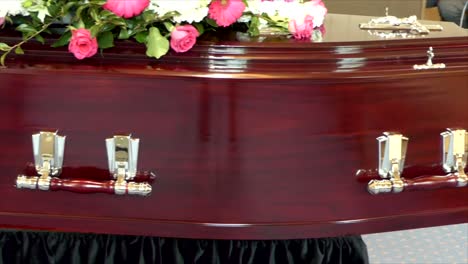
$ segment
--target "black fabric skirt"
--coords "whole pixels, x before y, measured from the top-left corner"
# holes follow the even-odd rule
[[[247,263],[260,264],[321,263],[341,264],[350,263],[368,263],[367,247],[360,236],[308,239],[286,240],[206,240],[171,238],[93,234],[18,231],[4,230],[0,232],[0,263],[12,264],[17,263],[45,263],[49,264],[60,263],[72,264],[95,263],[155,263],[159,264],[184,263],[242,264]]]

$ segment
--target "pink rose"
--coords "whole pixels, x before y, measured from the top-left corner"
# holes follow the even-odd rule
[[[189,50],[193,47],[196,42],[196,38],[200,35],[196,28],[191,25],[184,25],[182,26],[176,26],[174,30],[171,33],[171,37],[170,44],[172,49],[177,52],[185,52]]]
[[[315,6],[318,5],[325,7],[325,5],[322,0],[311,0],[311,2],[310,0],[311,4]]]
[[[3,25],[5,21],[5,17],[0,17],[0,26],[2,26]]]
[[[310,39],[312,35],[313,29],[316,27],[320,27],[323,23],[325,16],[327,13],[327,9],[324,4],[322,0],[312,0],[303,3],[302,6],[306,12],[307,15],[303,18],[292,19],[289,21],[288,28],[291,34],[293,34],[294,38],[299,39]]]
[[[232,24],[238,20],[242,15],[246,7],[242,0],[213,0],[209,7],[209,18],[214,19],[219,26],[227,27]]]
[[[106,4],[103,5],[103,8],[108,10],[121,17],[128,18],[130,18],[139,15],[149,6],[150,0],[107,0]]]
[[[89,30],[82,28],[72,31],[72,36],[68,47],[70,52],[73,53],[76,58],[80,60],[93,56],[97,53],[98,47],[97,39],[91,37],[91,34]]]
[[[291,34],[293,34],[294,38],[299,39],[310,39],[311,37],[314,26],[313,23],[313,17],[309,15],[307,15],[304,19],[303,21],[297,21],[294,19],[290,20],[289,23],[288,28]]]

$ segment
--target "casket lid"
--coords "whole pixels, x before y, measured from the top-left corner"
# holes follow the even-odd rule
[[[146,57],[144,45],[129,41],[122,41],[113,48],[105,50],[103,54],[81,61],[76,60],[65,48],[57,49],[35,43],[25,44],[26,55],[11,56],[7,63],[10,69],[18,68],[59,70],[120,72],[118,74],[155,75],[226,78],[330,78],[327,73],[333,73],[332,79],[355,76],[351,73],[364,72],[357,77],[362,78],[379,75],[384,71],[391,71],[393,75],[407,74],[414,64],[425,64],[429,47],[433,47],[435,55],[434,63],[442,62],[448,65],[448,71],[467,71],[467,63],[468,31],[448,22],[430,21],[422,21],[422,24],[438,24],[443,26],[443,31],[434,31],[427,35],[403,37],[383,38],[359,28],[359,24],[368,22],[372,17],[351,15],[329,14],[325,20],[320,40],[316,41],[299,41],[287,36],[263,36],[251,38],[245,33],[220,30],[216,33],[203,35],[189,52],[183,53],[171,52],[159,60]],[[2,36],[0,42],[15,43],[20,38],[8,36]],[[52,39],[46,44],[53,44]]]

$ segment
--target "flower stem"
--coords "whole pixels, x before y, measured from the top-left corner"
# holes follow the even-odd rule
[[[0,65],[3,67],[5,67],[5,59],[8,54],[19,47],[37,36],[43,32],[51,25],[55,22],[57,18],[55,18],[48,23],[43,25],[42,28],[22,41],[12,46],[7,50],[4,52],[0,58]]]

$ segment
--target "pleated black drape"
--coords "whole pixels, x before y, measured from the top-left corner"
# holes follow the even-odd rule
[[[205,240],[132,236],[120,236],[114,235],[18,231],[5,230],[0,232],[0,263],[12,264],[17,263],[45,263],[49,264],[60,263],[72,264],[95,263],[154,263],[160,264],[185,263],[242,264],[247,263],[260,264],[321,263],[341,264],[352,263],[368,263],[367,248],[360,236],[291,240]]]

